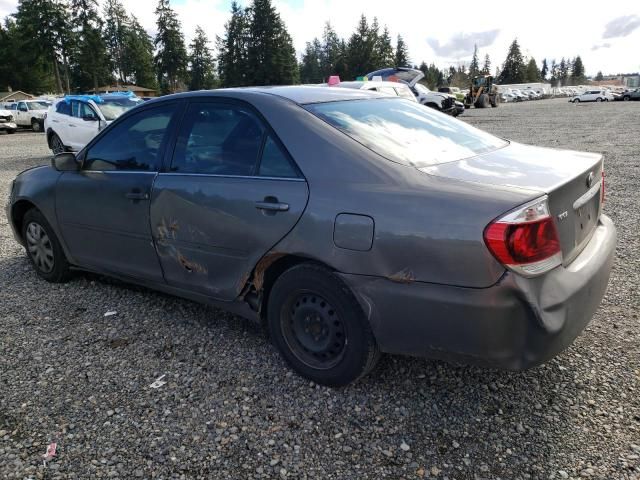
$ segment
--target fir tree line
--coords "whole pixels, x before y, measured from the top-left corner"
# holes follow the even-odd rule
[[[187,47],[179,19],[167,0],[159,0],[155,11],[157,34],[151,38],[136,17],[128,14],[120,0],[105,0],[101,12],[97,0],[20,0],[17,11],[0,24],[0,91],[8,87],[33,92],[84,92],[115,83],[134,84],[168,93],[188,89],[192,90],[225,87],[325,82],[331,74],[349,80],[381,68],[412,65],[407,46],[400,34],[393,40],[387,27],[380,25],[375,17],[371,23],[363,13],[349,38],[340,38],[330,23],[326,23],[322,36],[307,43],[299,64],[290,34],[271,0],[253,0],[246,8],[234,1],[223,34],[215,38],[217,54],[213,53],[203,27],[197,26],[191,42]],[[510,46],[504,63],[494,73],[499,84],[550,81],[555,87],[586,82],[584,66],[580,57],[548,62],[544,58],[540,69],[534,58],[525,58],[516,39]],[[491,74],[492,64],[488,54],[482,57],[476,44],[469,66],[462,64],[441,71],[434,63],[415,65],[426,75],[422,82],[433,89],[446,84],[466,88],[474,76]]]

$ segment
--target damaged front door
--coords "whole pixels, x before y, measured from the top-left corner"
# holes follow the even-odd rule
[[[241,104],[205,101],[192,103],[187,109],[168,172],[159,173],[152,194],[151,217],[154,238],[166,281],[173,286],[204,294],[220,300],[235,300],[258,260],[293,228],[306,206],[308,191],[306,182],[276,137],[251,109]]]

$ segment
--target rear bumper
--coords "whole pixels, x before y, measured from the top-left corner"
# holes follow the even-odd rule
[[[484,289],[474,289],[422,283],[399,284],[384,278],[342,274],[342,278],[353,289],[370,321],[381,350],[390,353],[430,357],[513,370],[529,368],[548,360],[569,346],[588,324],[597,309],[606,290],[615,253],[616,231],[611,219],[603,215],[590,242],[576,259],[566,267],[559,267],[538,278],[526,279],[509,272],[494,286]]]

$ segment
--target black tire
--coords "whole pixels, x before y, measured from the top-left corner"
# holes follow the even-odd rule
[[[14,134],[16,133],[16,129],[11,129],[6,131],[8,132],[6,133],[10,134]]]
[[[60,154],[58,153],[63,153],[67,150],[66,149],[63,143],[60,138],[56,133],[52,133],[50,137],[49,142],[50,148],[54,154],[55,155]]]
[[[70,278],[70,271],[68,262],[59,241],[52,228],[40,211],[34,208],[30,210],[24,215],[22,223],[22,237],[24,241],[26,253],[38,275],[42,278],[53,283],[62,283],[66,281]]]
[[[572,101],[575,103],[580,103],[580,99],[577,98]]]
[[[491,107],[493,108],[497,108],[499,105],[499,99],[497,95],[491,99]]]
[[[343,386],[355,381],[371,371],[380,357],[380,352],[370,326],[360,306],[349,288],[329,270],[315,264],[300,264],[286,271],[277,279],[270,292],[267,311],[268,328],[272,340],[286,361],[297,373],[319,384],[335,387]]]
[[[602,102],[602,98],[600,97],[599,96],[596,100],[597,103],[601,103]]]
[[[630,101],[630,96],[624,96],[623,99],[623,101]]]
[[[40,122],[34,119],[33,121],[32,119],[31,125],[32,131],[37,132],[41,132],[42,130]]]

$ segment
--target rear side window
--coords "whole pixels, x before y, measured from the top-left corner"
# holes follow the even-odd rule
[[[61,101],[57,104],[56,108],[56,112],[60,114],[67,115],[71,115],[71,104],[65,101]]]
[[[175,111],[175,105],[165,105],[139,112],[118,123],[101,137],[87,152],[83,165],[84,170],[110,171],[115,170],[138,171],[157,171],[161,158],[162,148],[166,139],[169,123]]]
[[[190,104],[183,121],[171,166],[172,172],[248,176],[255,175],[259,156],[261,152],[265,130],[260,120],[250,110],[234,105],[208,103]]]
[[[259,172],[259,176],[294,178],[298,176],[297,171],[290,162],[287,156],[273,138],[270,134],[266,139],[263,150],[260,163]]]
[[[491,151],[506,146],[507,142],[451,117],[439,113],[414,102],[398,98],[382,98],[310,104],[305,107],[310,111],[361,144],[389,160],[419,168],[462,159]]]

